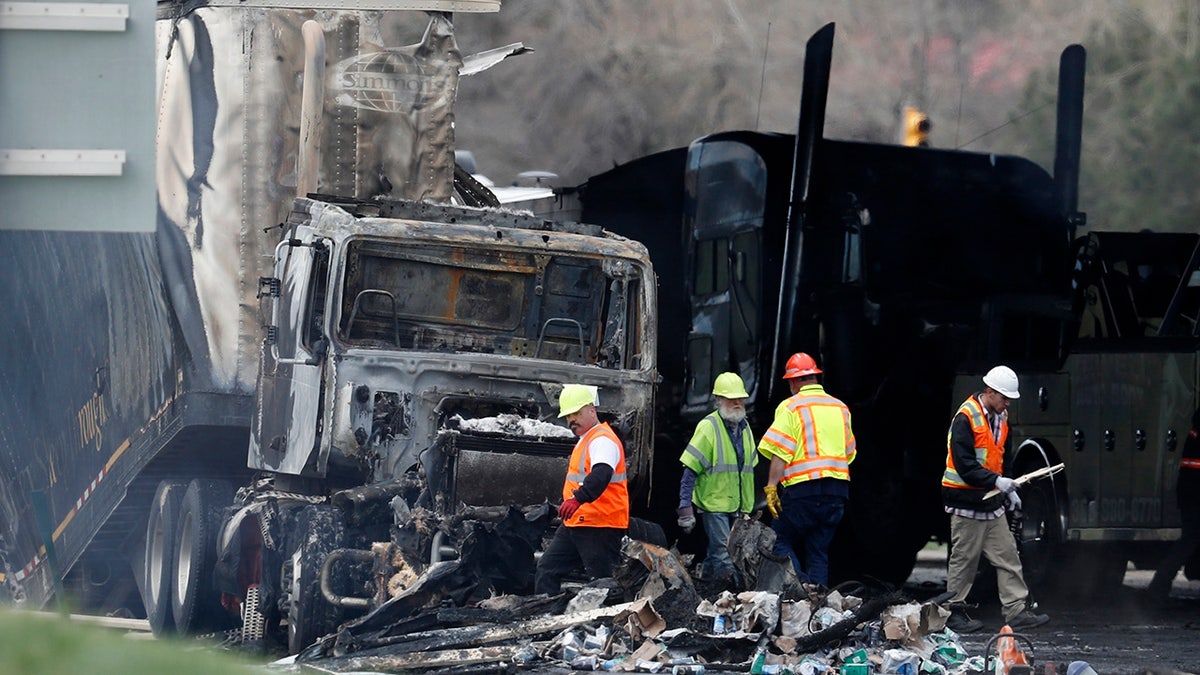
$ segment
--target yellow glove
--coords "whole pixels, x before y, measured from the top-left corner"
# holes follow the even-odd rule
[[[776,486],[769,485],[764,488],[768,510],[769,510],[774,518],[780,518],[782,511],[782,507]]]

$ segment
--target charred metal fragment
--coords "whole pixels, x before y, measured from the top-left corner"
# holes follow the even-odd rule
[[[387,523],[392,521],[391,502],[394,497],[401,497],[411,501],[415,500],[422,486],[420,480],[415,476],[405,476],[401,478],[339,491],[332,496],[331,503],[343,511],[347,524],[352,527],[360,527],[368,524],[381,522]]]
[[[479,646],[517,639],[556,633],[570,627],[586,624],[600,619],[613,617],[633,607],[637,603],[625,603],[567,615],[554,615],[503,625],[472,626],[439,630],[402,636],[402,641],[392,641],[384,646],[364,649],[352,656],[330,658],[321,662],[322,667],[337,671],[356,670],[387,667],[387,660],[408,653],[450,649],[466,645]]]

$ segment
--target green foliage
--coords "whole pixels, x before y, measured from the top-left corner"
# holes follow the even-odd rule
[[[1188,43],[1187,16],[1182,16],[1165,31],[1159,31],[1135,12],[1118,26],[1094,30],[1084,44],[1088,51],[1079,209],[1088,213],[1089,228],[1101,230],[1195,231],[1200,224],[1200,192],[1196,188],[1200,151],[1200,49]],[[1013,125],[1027,146],[1023,151],[1044,166],[1053,167],[1056,86],[1057,74],[1052,68],[1030,79],[1023,108],[1036,111]]]
[[[0,651],[0,672],[10,675],[73,675],[83,673],[89,675],[194,675],[217,673],[232,675],[255,672],[251,665],[230,655],[187,643],[135,638],[115,630],[79,624],[54,615],[6,610],[0,610],[0,634],[4,635],[3,647]]]

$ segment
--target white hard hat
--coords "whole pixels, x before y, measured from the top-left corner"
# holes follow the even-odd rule
[[[993,368],[982,378],[985,385],[1005,396],[1010,399],[1017,399],[1020,397],[1018,379],[1016,374],[1011,368],[1001,365]]]

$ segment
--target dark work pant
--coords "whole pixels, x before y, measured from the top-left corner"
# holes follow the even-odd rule
[[[844,512],[846,498],[833,495],[813,495],[805,496],[791,495],[785,490],[781,495],[782,515],[771,524],[777,537],[772,553],[777,556],[787,556],[791,559],[799,577],[802,581],[828,586],[828,548]],[[803,549],[803,565],[796,548],[800,544]]]
[[[535,580],[535,593],[555,595],[560,592],[562,578],[582,567],[591,579],[610,577],[620,557],[621,543],[626,531],[618,528],[570,527],[560,525],[551,542],[538,562]]]
[[[1177,572],[1200,546],[1200,503],[1181,510],[1181,537],[1171,545],[1166,556],[1159,564],[1148,588],[1149,594],[1162,600],[1168,597]]]

